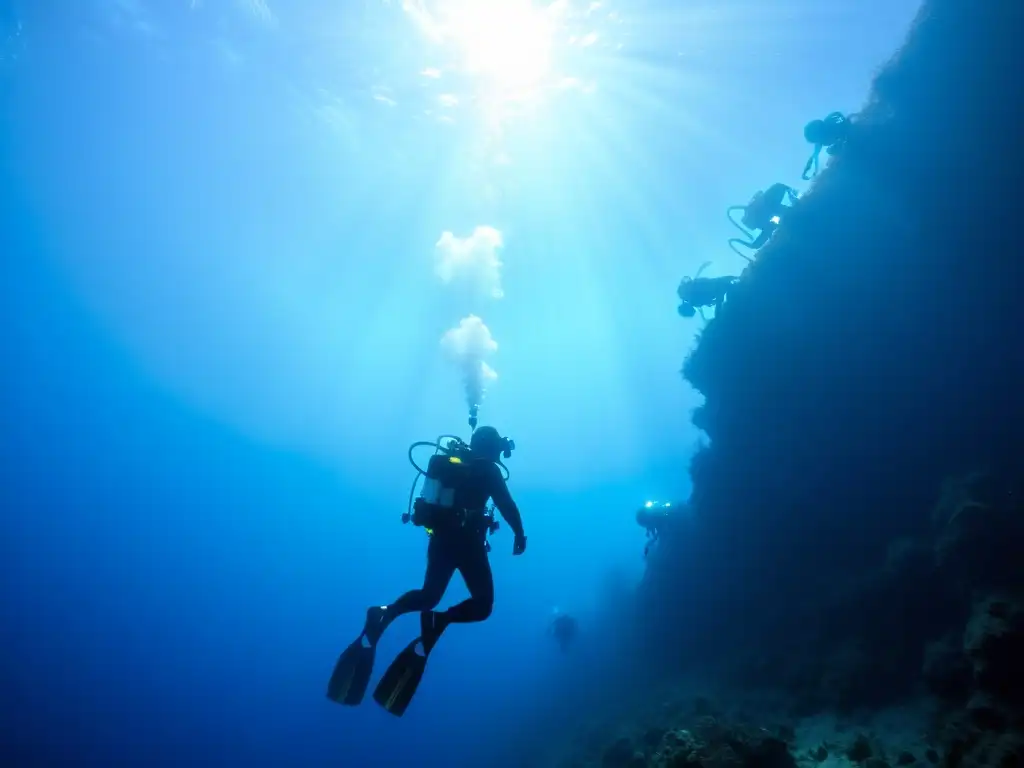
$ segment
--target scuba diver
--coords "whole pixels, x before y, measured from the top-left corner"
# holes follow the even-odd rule
[[[567,652],[577,633],[578,629],[578,623],[576,619],[556,609],[554,617],[549,626],[548,633],[554,637],[560,649],[563,653]]]
[[[839,112],[833,112],[826,116],[824,120],[814,120],[808,123],[803,130],[806,141],[814,145],[814,149],[803,170],[802,179],[807,181],[818,173],[820,153],[824,148],[829,155],[836,155],[844,147],[848,137],[850,125],[850,118]]]
[[[751,258],[737,249],[739,244],[756,252],[767,243],[777,228],[783,215],[797,200],[799,196],[797,191],[785,184],[775,183],[766,190],[757,192],[745,206],[732,206],[726,210],[730,220],[749,240],[732,238],[727,242],[734,252],[749,262]],[[740,223],[732,217],[735,211],[743,211]],[[758,230],[759,234],[754,238],[753,230]]]
[[[684,277],[676,290],[681,302],[678,308],[678,312],[682,317],[690,318],[699,313],[702,320],[706,321],[703,311],[704,308],[714,308],[717,312],[719,308],[725,301],[727,292],[740,278],[733,276],[725,276],[713,278],[700,278],[701,273],[712,262],[704,262],[693,277]]]
[[[636,513],[636,522],[646,530],[647,541],[644,548],[644,557],[646,558],[655,544],[659,541],[661,535],[671,523],[673,517],[675,514],[672,503],[662,503],[648,500]]]
[[[492,427],[483,426],[473,432],[469,445],[457,439],[446,446],[427,442],[437,448],[425,472],[418,470],[426,476],[421,495],[402,518],[426,529],[429,536],[426,571],[422,587],[403,594],[391,604],[367,608],[363,632],[339,657],[326,694],[334,701],[351,706],[361,703],[371,676],[377,643],[385,630],[398,616],[419,611],[421,635],[401,652],[382,677],[374,693],[374,699],[392,714],[401,716],[409,704],[421,680],[430,651],[450,624],[480,622],[490,617],[494,594],[492,573],[488,558],[487,534],[498,526],[486,507],[489,499],[514,532],[513,556],[523,555],[527,542],[518,508],[511,496],[502,473],[501,457],[509,458],[516,445]],[[441,600],[456,570],[462,575],[471,597],[441,612],[433,610]]]

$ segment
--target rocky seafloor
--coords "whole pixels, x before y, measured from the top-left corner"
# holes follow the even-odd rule
[[[930,0],[924,4],[902,47],[879,72],[842,153],[833,157],[736,286],[684,365],[684,375],[706,398],[693,419],[710,440],[691,462],[693,517],[680,535],[663,540],[632,608],[643,618],[630,642],[633,654],[660,679],[714,679],[715,693],[701,698],[684,681],[622,707],[616,716],[576,725],[551,762],[564,768],[665,766],[770,768],[846,764],[869,768],[920,765],[1008,768],[1024,765],[1024,292],[1024,267],[1016,226],[1023,212],[1024,163],[1017,139],[1024,134],[1024,90],[1019,41],[1024,39],[1024,3]]]

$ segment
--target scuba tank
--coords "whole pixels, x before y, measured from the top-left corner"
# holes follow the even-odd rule
[[[448,444],[442,445],[441,438],[435,443],[415,443],[409,448],[410,460],[417,471],[417,476],[410,491],[410,505],[402,517],[402,522],[424,528],[429,535],[437,529],[463,528],[477,523],[489,533],[493,533],[500,527],[491,507],[480,510],[468,510],[455,506],[456,489],[465,481],[470,470],[469,462],[473,460],[469,446],[460,438],[449,436]],[[412,449],[422,445],[429,445],[435,449],[425,468],[420,468],[412,459]],[[420,475],[425,478],[418,497],[411,499]]]
[[[454,506],[456,488],[463,482],[468,468],[460,455],[437,453],[432,456],[428,462],[420,495],[414,502],[410,520],[414,525],[431,529],[437,528],[441,525],[453,523],[461,510],[456,510]]]

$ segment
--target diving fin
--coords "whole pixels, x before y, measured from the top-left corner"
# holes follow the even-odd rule
[[[441,622],[441,615],[430,611],[421,613],[421,636],[408,645],[396,658],[383,675],[374,692],[374,700],[390,713],[399,718],[403,715],[416,692],[424,673],[428,656],[447,624]]]
[[[337,703],[349,706],[356,706],[361,703],[369,683],[375,659],[376,645],[369,645],[365,634],[361,634],[339,657],[327,687],[327,697]]]
[[[375,701],[396,717],[402,717],[416,692],[426,667],[427,656],[425,648],[421,640],[417,638],[398,655],[383,675],[373,694]]]
[[[369,683],[375,659],[376,646],[382,633],[389,622],[387,608],[383,606],[375,606],[368,609],[363,631],[357,639],[340,655],[328,685],[327,697],[338,703],[350,706],[355,706],[361,703]]]

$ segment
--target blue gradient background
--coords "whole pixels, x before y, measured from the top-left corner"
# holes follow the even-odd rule
[[[598,33],[595,46],[560,46],[552,73],[592,85],[553,88],[539,107],[492,125],[473,113],[473,77],[448,70],[437,82],[418,73],[444,60],[399,3],[187,1],[0,2],[0,268],[3,376],[0,380],[0,566],[4,752],[15,765],[409,765],[449,744],[452,764],[497,737],[515,737],[512,715],[551,695],[548,680],[563,660],[544,633],[552,606],[578,614],[585,634],[608,576],[634,582],[642,575],[643,534],[631,517],[638,501],[687,495],[686,463],[699,437],[688,418],[698,399],[677,373],[699,325],[676,316],[675,285],[708,259],[709,275],[739,272],[723,210],[776,180],[796,184],[807,153],[800,129],[808,119],[862,104],[873,72],[896,49],[918,4],[909,0],[846,2],[607,3],[588,17],[580,5],[565,34]],[[363,608],[418,584],[423,568],[423,535],[398,523],[411,479],[406,444],[465,427],[465,406],[456,370],[440,355],[439,337],[471,310],[481,315],[500,345],[481,418],[517,439],[511,482],[531,540],[526,556],[513,560],[508,530],[493,539],[497,605],[489,622],[448,633],[413,708],[397,721],[373,705],[346,711],[326,702],[322,691],[338,651],[358,632]],[[482,223],[502,230],[504,300],[473,305],[439,284],[433,273],[434,244],[444,229],[465,236]],[[389,658],[416,632],[412,618],[387,634],[380,653]],[[437,95],[459,94],[452,122],[438,121]]]

